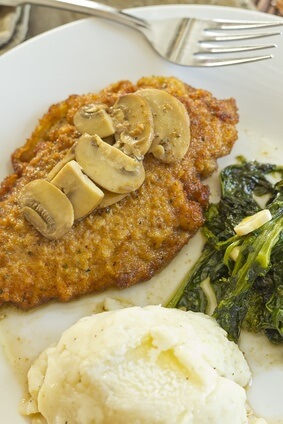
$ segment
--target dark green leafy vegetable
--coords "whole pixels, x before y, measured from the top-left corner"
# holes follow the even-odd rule
[[[227,167],[220,174],[221,190],[221,198],[218,204],[211,204],[206,213],[206,221],[203,232],[207,240],[202,255],[179,288],[167,306],[209,313],[209,310],[220,324],[227,332],[230,339],[237,341],[242,328],[255,332],[264,332],[273,343],[283,343],[283,182],[283,167],[255,162],[243,162]],[[260,211],[263,207],[271,212],[272,219],[259,228],[244,236],[235,235],[234,227],[244,218]],[[272,184],[270,176],[275,173],[280,176],[280,181]],[[236,246],[238,250],[238,256],[232,260],[231,254]],[[259,199],[266,198],[264,206],[259,206]]]

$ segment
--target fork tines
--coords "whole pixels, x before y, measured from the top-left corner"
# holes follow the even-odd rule
[[[267,45],[267,44],[259,45],[255,45],[233,46],[225,46],[221,45],[221,46],[213,44],[213,43],[200,42],[201,46],[199,53],[224,53],[243,52],[247,51],[246,52],[264,49],[271,48],[277,48],[276,44],[271,44]]]
[[[227,34],[225,33],[224,35],[220,34],[213,29],[214,30],[206,29],[205,30],[205,37],[206,41],[235,41],[251,39],[261,38],[279,35],[283,34],[281,33],[283,32],[253,32],[237,34]]]
[[[262,44],[246,45],[240,41],[281,35],[282,31],[264,31],[265,28],[283,26],[283,21],[237,21],[217,19],[212,21],[207,21],[207,25],[203,25],[203,36],[199,43],[199,50],[194,54],[201,66],[221,66],[262,60],[274,57],[270,54],[261,56],[246,56],[238,58],[227,58],[221,57],[221,53],[251,52],[253,51],[277,47],[276,44]],[[213,54],[219,55],[219,57],[211,58]],[[227,41],[232,42],[230,46],[226,44]],[[238,41],[241,43],[236,43]]]
[[[231,30],[250,29],[275,27],[279,26],[283,26],[283,24],[282,20],[280,21],[248,21],[246,20],[242,21],[232,20],[216,19],[212,21],[207,21],[212,28],[224,29]]]

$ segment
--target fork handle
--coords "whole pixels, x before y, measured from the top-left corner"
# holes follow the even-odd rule
[[[133,28],[138,29],[138,27],[146,27],[146,22],[142,19],[136,17],[116,8],[98,3],[91,0],[17,0],[17,4],[30,4],[48,7],[70,11],[99,17],[107,19],[112,20],[119,23],[124,24]]]

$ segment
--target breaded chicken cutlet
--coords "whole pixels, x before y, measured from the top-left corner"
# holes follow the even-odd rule
[[[112,287],[125,288],[150,279],[156,273],[167,265],[187,242],[192,238],[203,223],[203,214],[209,200],[209,188],[201,181],[217,168],[217,159],[228,154],[237,138],[236,126],[238,119],[236,104],[233,99],[217,100],[207,91],[193,88],[174,78],[149,77],[141,78],[135,85],[128,81],[121,81],[108,87],[97,94],[73,95],[61,103],[52,105],[24,146],[15,151],[12,156],[14,172],[2,182],[0,194],[1,207],[0,224],[1,243],[0,258],[0,304],[10,304],[25,310],[41,305],[53,299],[63,302]],[[139,89],[149,87],[165,90],[181,101],[189,113],[190,121],[191,142],[187,152],[182,159],[169,164],[159,161],[151,153],[144,157],[145,180],[141,187],[118,202],[106,208],[98,209],[84,218],[76,221],[67,233],[57,240],[51,240],[43,236],[25,219],[18,201],[21,192],[27,183],[35,179],[44,179],[77,140],[79,135],[73,123],[74,114],[83,105],[101,103],[112,106],[121,94],[132,93]]]

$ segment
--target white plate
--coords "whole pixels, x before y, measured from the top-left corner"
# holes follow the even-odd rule
[[[274,59],[264,62],[238,66],[213,69],[187,68],[168,63],[159,58],[139,33],[109,21],[91,18],[70,24],[40,36],[21,45],[0,58],[0,110],[1,174],[2,178],[11,171],[9,156],[14,149],[24,143],[39,119],[51,104],[59,101],[74,93],[78,94],[99,90],[112,82],[124,79],[135,81],[142,76],[156,74],[168,76],[173,75],[196,87],[208,89],[219,98],[233,97],[237,99],[240,114],[239,141],[230,156],[220,161],[221,167],[233,162],[239,153],[247,158],[271,162],[282,162],[283,142],[282,109],[283,93],[282,75],[283,63],[283,38],[277,40],[278,47],[274,52]],[[1,321],[1,340],[3,348],[0,352],[0,373],[1,377],[0,396],[1,423],[18,424],[26,422],[18,413],[18,407],[22,394],[21,377],[36,354],[59,337],[60,332],[80,317],[93,311],[96,297],[90,297],[81,301],[63,305],[49,305],[27,314],[13,313]],[[281,347],[271,354],[268,344],[258,337],[244,339],[242,344],[254,373],[254,385],[248,394],[257,413],[269,417],[269,423],[283,423],[283,406],[281,396],[283,389],[283,352]],[[197,237],[180,254],[168,269],[151,282],[111,295],[122,297],[135,304],[158,303],[171,292],[175,281],[182,276],[198,253],[201,246]],[[135,9],[136,14],[145,17],[191,16],[256,19],[267,17],[262,14],[238,9],[200,6],[183,6],[179,5]],[[213,196],[217,194],[217,189],[213,189]]]

